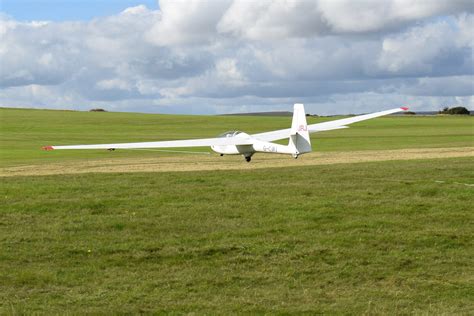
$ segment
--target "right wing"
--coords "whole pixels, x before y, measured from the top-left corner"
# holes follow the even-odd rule
[[[345,125],[347,125],[366,120],[386,115],[408,110],[407,106],[398,108],[362,115],[331,121],[313,124],[307,126],[308,132],[312,133],[333,130],[338,129],[349,128]],[[273,141],[288,138],[291,132],[291,128],[287,128],[289,129],[285,129],[268,132],[253,134],[251,136],[263,141]]]
[[[54,146],[47,146],[43,147],[44,150],[81,149],[128,149],[151,148],[173,148],[196,147],[228,145],[248,145],[253,144],[253,140],[249,138],[229,137],[220,137],[216,138],[198,139],[182,140],[147,142],[128,143],[106,144],[76,145]]]
[[[310,133],[342,128],[347,128],[346,124],[347,125],[366,120],[395,113],[403,111],[407,111],[408,110],[407,106],[393,109],[368,114],[351,117],[337,120],[319,123],[308,125],[308,130]]]

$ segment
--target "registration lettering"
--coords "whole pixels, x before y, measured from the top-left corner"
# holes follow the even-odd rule
[[[277,150],[276,146],[268,145],[264,145],[263,147],[263,151],[266,152],[271,152],[276,153],[277,151]]]

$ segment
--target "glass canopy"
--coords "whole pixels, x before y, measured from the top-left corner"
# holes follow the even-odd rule
[[[217,136],[221,138],[233,137],[243,132],[240,131],[228,131],[219,135]]]

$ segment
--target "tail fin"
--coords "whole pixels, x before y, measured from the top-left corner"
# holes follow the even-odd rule
[[[312,150],[311,145],[310,138],[307,126],[305,110],[303,104],[294,104],[294,108],[293,117],[290,135],[289,144],[290,147],[294,147],[296,155],[309,152]]]

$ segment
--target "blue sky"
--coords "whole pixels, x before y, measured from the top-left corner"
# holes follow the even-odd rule
[[[0,10],[4,13],[20,21],[42,20],[55,21],[80,21],[89,20],[93,18],[107,16],[116,14],[129,7],[137,6],[141,4],[145,5],[150,9],[157,9],[158,5],[156,0],[0,0]]]

